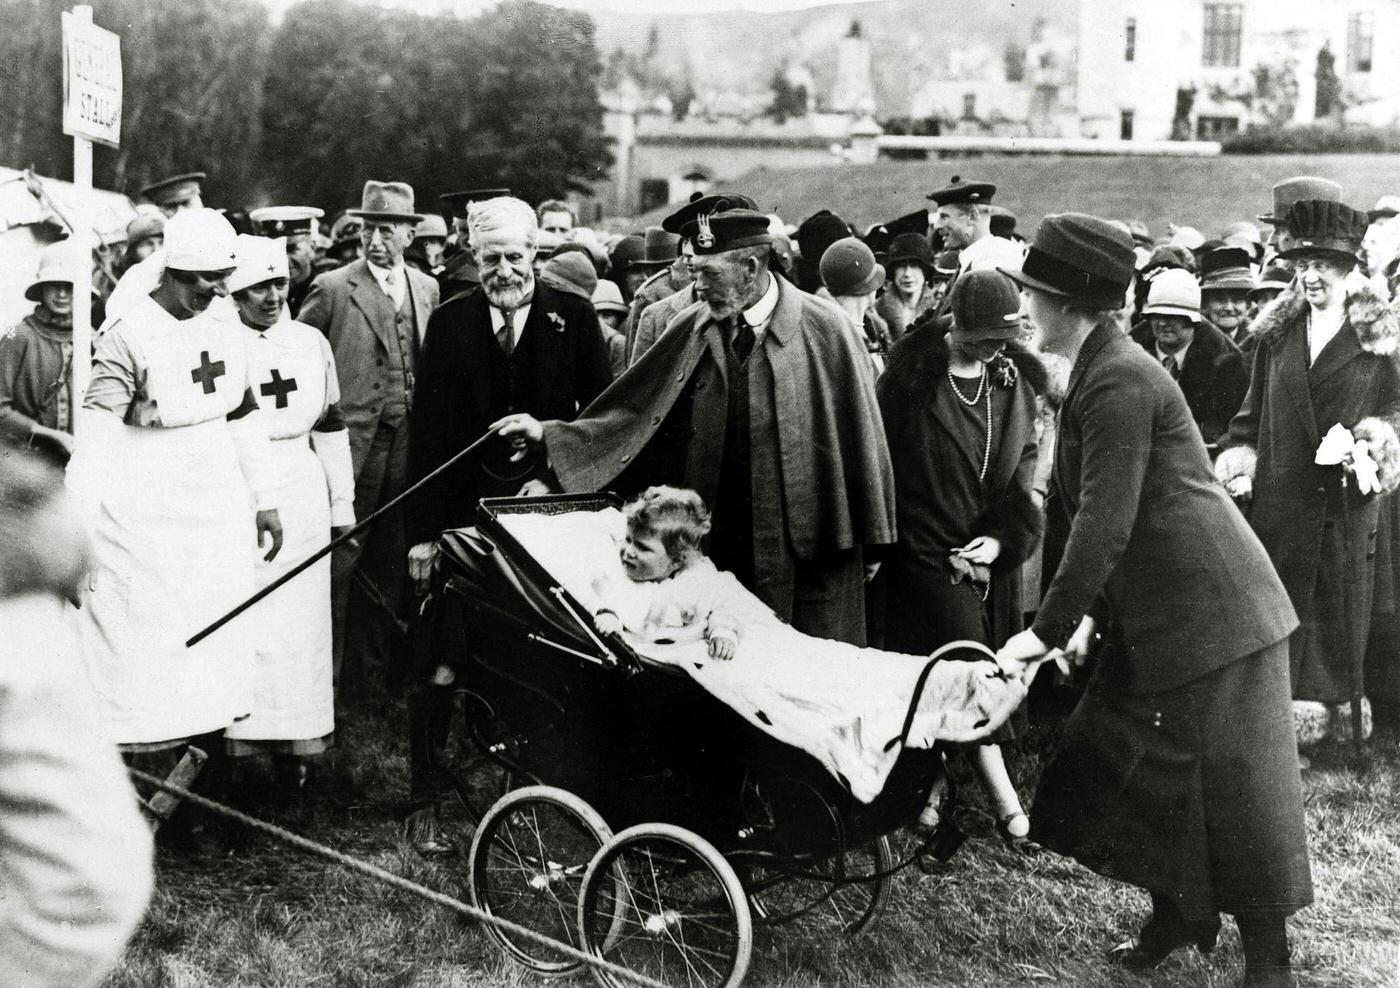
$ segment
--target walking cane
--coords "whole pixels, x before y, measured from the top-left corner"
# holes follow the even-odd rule
[[[205,638],[300,574],[373,523],[441,474],[471,454],[497,434],[493,431],[488,431],[423,478],[273,582],[260,590],[239,605],[187,640],[186,647],[191,648]]]
[[[1364,756],[1365,748],[1363,733],[1364,665],[1364,650],[1356,649],[1352,585],[1354,578],[1351,565],[1352,557],[1351,511],[1346,468],[1342,469],[1342,508],[1344,531],[1344,554],[1348,564],[1343,580],[1344,631],[1344,645],[1348,650],[1348,660],[1351,677],[1351,712],[1352,740],[1357,756]]]

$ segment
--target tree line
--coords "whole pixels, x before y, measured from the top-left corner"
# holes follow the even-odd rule
[[[146,183],[174,172],[208,171],[207,202],[235,207],[266,202],[320,205],[329,212],[357,202],[365,178],[396,179],[413,183],[421,206],[433,208],[438,194],[460,188],[506,186],[531,201],[585,189],[612,165],[597,92],[602,72],[589,16],[525,0],[510,0],[473,19],[383,9],[345,0],[308,0],[290,8],[277,25],[259,0],[91,0],[96,25],[121,34],[124,83],[122,147],[94,149],[95,184],[134,195]],[[61,132],[62,91],[60,5],[54,0],[0,0],[8,30],[0,33],[0,164],[71,178],[71,139]]]

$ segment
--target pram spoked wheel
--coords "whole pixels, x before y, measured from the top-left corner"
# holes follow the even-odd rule
[[[579,925],[584,949],[599,957],[678,988],[736,988],[747,972],[753,944],[752,921],[747,897],[734,870],[713,845],[681,827],[665,824],[641,824],[620,832],[603,847],[588,868],[579,900]],[[605,988],[626,988],[625,982],[595,967],[592,975]]]
[[[762,926],[791,924],[817,931],[835,929],[845,935],[854,936],[866,930],[882,913],[890,898],[890,874],[896,861],[888,836],[882,836],[864,845],[814,862],[784,862],[784,867],[771,869],[760,865],[750,865],[745,869],[746,885],[755,923]]]
[[[590,862],[612,833],[599,814],[578,797],[562,789],[546,786],[530,786],[512,791],[493,804],[478,823],[468,860],[471,901],[477,908],[563,942],[578,946],[576,921],[580,888]],[[544,946],[494,926],[483,924],[485,931],[507,954],[529,969],[545,975],[564,976],[575,972],[583,965]]]

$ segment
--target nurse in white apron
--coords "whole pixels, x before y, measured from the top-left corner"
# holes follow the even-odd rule
[[[167,225],[164,267],[157,287],[108,320],[95,342],[91,380],[83,406],[68,483],[90,514],[94,530],[94,566],[79,614],[84,657],[110,739],[133,751],[172,747],[198,737],[202,747],[253,709],[253,639],[247,615],[188,649],[185,640],[252,594],[255,558],[276,556],[282,540],[270,443],[258,409],[243,326],[208,315],[210,304],[226,294],[225,280],[235,267],[235,232],[224,218],[210,209],[178,213]]]
[[[284,238],[238,237],[238,266],[227,285],[240,314],[254,389],[271,443],[275,496],[283,527],[283,550],[274,561],[257,561],[255,583],[261,589],[307,558],[354,523],[354,484],[348,433],[338,408],[339,391],[333,355],[326,337],[314,327],[288,319],[285,303],[290,279]],[[280,784],[297,790],[308,778],[310,759],[329,748],[334,728],[330,594],[330,560],[328,556],[263,599],[248,612],[255,651],[252,715],[233,724],[226,733],[230,755],[272,754]]]

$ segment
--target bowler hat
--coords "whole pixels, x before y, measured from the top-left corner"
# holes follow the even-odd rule
[[[892,276],[893,269],[902,264],[916,263],[924,269],[926,277],[933,277],[935,273],[935,259],[931,248],[926,237],[918,233],[903,233],[895,237],[890,243],[888,252],[884,260],[886,271]]]
[[[1293,244],[1277,256],[1284,260],[1312,253],[1323,253],[1354,263],[1369,224],[1366,214],[1342,203],[1328,200],[1303,200],[1294,203],[1283,221],[1293,237]]]
[[[365,183],[362,195],[362,204],[360,208],[347,210],[348,215],[361,217],[365,219],[417,223],[425,217],[414,209],[414,191],[409,184],[401,182],[382,182],[370,180]]]
[[[1121,308],[1135,272],[1135,253],[1130,235],[1107,221],[1087,214],[1064,213],[1049,215],[1042,221],[1019,269],[998,268],[1019,284],[1054,295],[1106,308]]]
[[[1250,254],[1241,247],[1223,246],[1204,253],[1201,258],[1200,286],[1203,291],[1230,289],[1248,291],[1255,286]]]
[[[954,175],[949,185],[929,193],[926,197],[941,206],[951,204],[989,204],[998,188],[992,183],[978,181],[964,182],[960,176]]]
[[[1144,315],[1155,314],[1185,316],[1196,322],[1200,322],[1201,286],[1190,272],[1182,269],[1170,268],[1161,271],[1152,279],[1146,302],[1142,310]]]
[[[825,250],[820,259],[820,274],[823,283],[832,296],[863,296],[878,289],[885,282],[885,272],[876,262],[873,252],[858,238],[848,236],[836,241]]]
[[[967,343],[988,340],[1009,340],[1021,336],[1020,301],[1014,284],[1001,272],[989,269],[968,271],[954,283],[951,294],[950,305],[952,316],[951,338],[956,342]]]
[[[630,261],[630,267],[663,267],[674,263],[679,256],[680,237],[678,233],[672,233],[658,226],[648,226],[643,234],[643,253],[641,258]]]
[[[41,252],[36,276],[25,292],[25,298],[31,301],[39,301],[43,284],[56,283],[74,284],[81,273],[85,260],[85,253],[79,244],[72,240],[65,239],[46,246]]]
[[[1314,176],[1298,176],[1281,181],[1273,186],[1273,208],[1271,212],[1257,216],[1259,222],[1275,225],[1285,222],[1286,217],[1295,202],[1307,200],[1316,200],[1341,202],[1342,188],[1339,183],[1328,179]]]

